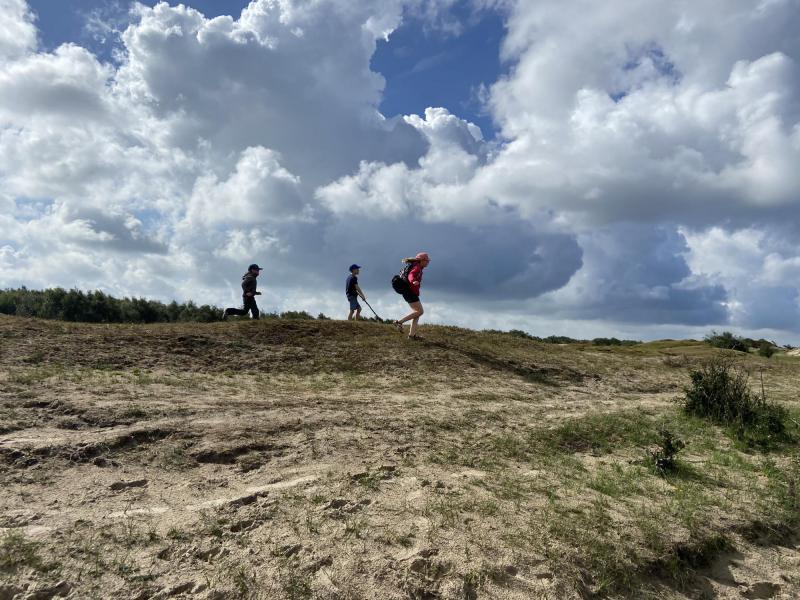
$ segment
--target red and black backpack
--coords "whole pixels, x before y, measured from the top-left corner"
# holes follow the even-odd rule
[[[392,278],[391,283],[393,288],[396,293],[401,294],[411,291],[408,278],[411,270],[417,263],[415,262],[410,262],[405,264],[400,272]]]

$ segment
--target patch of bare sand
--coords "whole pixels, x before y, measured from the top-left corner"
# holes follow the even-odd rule
[[[725,553],[714,560],[710,566],[699,571],[699,581],[696,585],[695,591],[720,600],[760,599],[791,600],[798,598],[798,588],[800,584],[800,546],[797,539],[784,541],[780,543],[762,545],[738,538],[735,551]]]

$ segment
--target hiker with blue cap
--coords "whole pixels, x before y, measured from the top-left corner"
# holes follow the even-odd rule
[[[359,320],[362,309],[358,301],[359,296],[366,302],[366,298],[358,283],[358,276],[361,267],[356,264],[352,264],[349,268],[350,274],[347,278],[346,283],[346,294],[349,304],[349,309],[348,320]]]
[[[248,271],[242,276],[243,304],[243,309],[233,308],[227,308],[223,311],[222,320],[226,320],[228,316],[234,315],[239,316],[244,316],[251,312],[252,319],[257,320],[260,314],[255,298],[256,295],[262,294],[257,291],[257,278],[263,269],[256,264],[252,264],[248,267]]]

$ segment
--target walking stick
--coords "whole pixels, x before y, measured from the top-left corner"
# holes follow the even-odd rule
[[[365,298],[362,297],[362,299],[372,312],[379,321],[383,322],[383,319],[377,315],[377,314]]]

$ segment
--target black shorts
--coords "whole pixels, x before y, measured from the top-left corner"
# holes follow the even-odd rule
[[[407,290],[402,293],[404,300],[410,304],[415,303],[420,301],[419,295],[415,294],[412,290]]]

